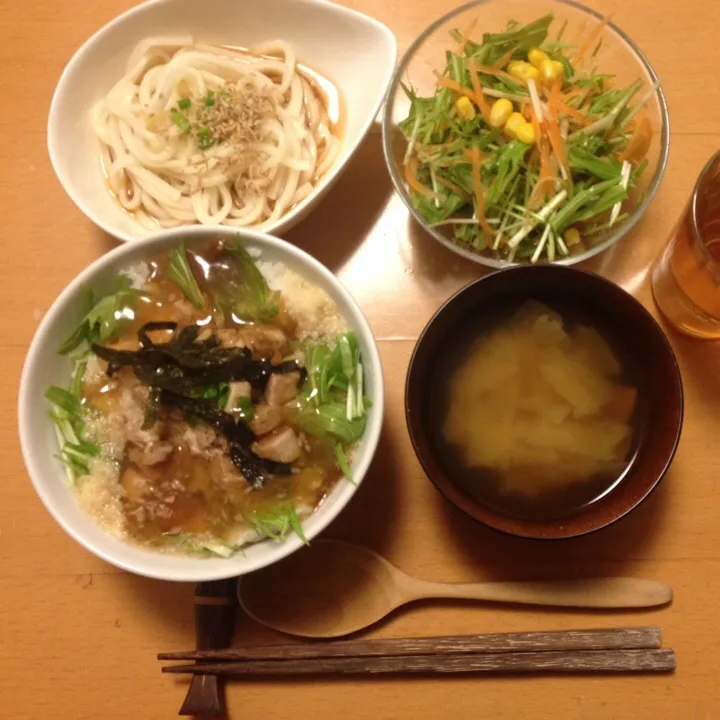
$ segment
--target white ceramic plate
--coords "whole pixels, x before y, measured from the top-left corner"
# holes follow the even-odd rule
[[[153,552],[127,543],[108,534],[92,521],[80,507],[58,455],[59,448],[44,392],[49,385],[68,386],[72,362],[57,354],[57,349],[74,328],[82,314],[86,286],[102,293],[120,270],[131,266],[150,255],[174,246],[183,238],[188,246],[219,235],[235,236],[236,229],[194,226],[163,231],[144,242],[120,246],[94,262],[65,289],[46,314],[32,342],[22,374],[19,397],[19,425],[21,446],[26,466],[37,493],[55,520],[79,543],[105,561],[136,574],[167,580],[193,582],[214,580],[241,575],[271,564],[300,548],[303,542],[294,534],[282,543],[267,540],[251,546],[229,558],[197,558]],[[365,369],[365,394],[372,399],[366,430],[359,444],[352,465],[354,483],[342,478],[317,511],[303,522],[304,533],[311,541],[342,511],[362,481],[377,447],[383,416],[383,378],[378,349],[368,323],[353,298],[332,273],[306,253],[283,241],[261,234],[241,230],[240,235],[248,248],[259,250],[261,259],[283,263],[326,291],[335,302],[350,327],[357,335]]]
[[[147,237],[157,231],[147,231],[118,205],[107,188],[100,161],[99,144],[90,124],[90,110],[111,88],[123,74],[128,57],[139,41],[150,36],[192,36],[196,42],[247,47],[266,40],[283,39],[295,49],[299,62],[310,66],[335,84],[344,100],[346,121],[340,156],[310,195],[277,222],[263,228],[264,232],[277,233],[287,230],[311,211],[340,175],[372,124],[381,105],[393,73],[397,57],[397,42],[390,30],[376,20],[326,0],[263,0],[259,2],[244,2],[240,0],[151,0],[121,15],[92,36],[75,54],[62,74],[51,103],[48,126],[48,145],[50,157],[57,176],[69,196],[88,218],[108,233],[123,241]]]

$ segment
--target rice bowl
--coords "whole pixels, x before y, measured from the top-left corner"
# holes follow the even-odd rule
[[[240,522],[232,541],[215,553],[217,537],[205,536],[209,541],[199,554],[196,547],[167,548],[149,547],[127,533],[128,487],[118,485],[118,473],[140,458],[125,451],[123,463],[97,465],[77,494],[68,483],[62,461],[57,458],[57,441],[48,413],[49,405],[43,396],[48,384],[67,385],[73,363],[55,353],[83,315],[80,310],[82,289],[86,284],[102,294],[118,270],[133,268],[134,283],[143,275],[143,262],[155,254],[174,249],[183,238],[189,251],[213,237],[235,238],[236,231],[199,228],[171,230],[151,240],[147,245],[120,247],[95,263],[71,283],[46,315],[33,341],[22,376],[19,410],[21,443],[26,464],[37,491],[49,511],[70,535],[103,559],[129,571],[148,576],[172,580],[194,581],[236,576],[269,564],[300,547],[304,539],[293,533],[283,533],[283,541],[264,540],[248,546],[270,532],[257,532],[262,525]],[[377,349],[366,322],[352,299],[333,276],[311,257],[279,240],[252,233],[243,233],[241,238],[274,292],[283,287],[285,296],[296,298],[291,311],[303,340],[314,344],[346,329],[354,332],[363,365],[362,394],[368,399],[363,433],[347,456],[352,483],[340,472],[319,501],[293,507],[302,523],[301,532],[310,541],[342,510],[363,478],[376,447],[382,419],[382,375]],[[278,427],[268,434],[259,433],[244,452],[245,461],[254,462],[265,454],[259,441],[264,437],[276,438]],[[269,383],[253,389],[253,408],[272,403],[264,393],[270,390]],[[150,450],[116,434],[134,453]],[[302,463],[299,455],[280,458],[277,462]],[[277,484],[273,464],[265,488]],[[246,350],[250,363],[267,362],[258,356],[251,358]],[[245,487],[243,497],[254,497],[251,488]],[[227,461],[226,466],[237,480],[237,474]],[[296,429],[300,446],[306,441]],[[282,429],[287,441],[291,429]],[[294,373],[295,366],[284,369]],[[104,441],[112,440],[113,432]]]

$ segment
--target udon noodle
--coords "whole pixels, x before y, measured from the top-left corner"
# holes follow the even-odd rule
[[[334,136],[323,94],[299,67],[292,48],[280,41],[265,42],[247,50],[195,45],[192,38],[153,38],[141,42],[132,53],[125,74],[92,112],[92,125],[102,145],[102,161],[110,188],[123,208],[147,229],[202,223],[262,228],[274,222],[309,195],[317,181],[330,168],[339,153],[339,139]]]

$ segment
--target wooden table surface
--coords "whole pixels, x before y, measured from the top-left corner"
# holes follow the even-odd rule
[[[382,159],[379,134],[370,134],[346,174],[316,213],[288,236],[339,274],[363,307],[378,338],[387,377],[387,416],[378,456],[357,496],[327,534],[371,545],[408,573],[439,581],[545,577],[576,573],[641,576],[672,583],[677,597],[671,608],[651,613],[599,615],[444,604],[411,608],[377,628],[376,635],[400,636],[643,624],[662,625],[666,644],[677,650],[678,670],[673,676],[479,678],[247,683],[229,688],[230,717],[292,720],[443,718],[543,719],[632,718],[715,720],[720,717],[720,612],[720,464],[717,451],[720,434],[720,345],[670,336],[682,368],[687,395],[683,438],[671,471],[651,499],[624,521],[594,536],[558,544],[536,544],[495,535],[450,508],[426,479],[413,453],[403,418],[403,385],[408,359],[418,334],[435,309],[455,290],[483,273],[479,266],[458,259],[411,224],[404,206],[393,193]],[[133,577],[98,560],[72,541],[50,518],[33,491],[21,459],[16,422],[18,377],[37,321],[69,279],[114,244],[84,218],[62,191],[50,167],[45,144],[47,110],[55,83],[74,50],[100,26],[135,3],[130,0],[41,0],[3,3],[0,20],[0,204],[5,225],[0,280],[3,303],[0,392],[0,718],[121,719],[174,717],[187,685],[161,674],[154,656],[160,650],[184,649],[194,645],[192,587]],[[643,48],[662,80],[669,102],[673,129],[669,167],[656,199],[633,235],[591,265],[634,293],[654,312],[646,270],[662,246],[703,164],[720,144],[720,85],[718,81],[716,0],[616,3],[614,18]],[[346,0],[387,24],[397,35],[401,52],[433,18],[451,7],[445,0]],[[276,641],[277,637],[243,620],[238,632],[244,639]]]

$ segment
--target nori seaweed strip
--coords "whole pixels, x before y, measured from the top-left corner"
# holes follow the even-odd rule
[[[270,376],[276,373],[299,372],[301,386],[308,371],[295,360],[287,361],[274,365],[267,359],[254,360],[249,348],[221,347],[216,334],[198,343],[200,327],[193,325],[179,328],[174,322],[152,322],[144,325],[137,331],[141,349],[132,351],[115,349],[93,343],[90,348],[99,357],[108,362],[107,375],[111,375],[123,367],[131,367],[136,377],[150,388],[150,400],[146,422],[151,421],[156,409],[150,407],[156,403],[176,408],[213,426],[229,440],[231,460],[254,488],[262,486],[267,475],[287,475],[291,473],[291,464],[272,461],[260,457],[251,451],[250,446],[255,437],[247,424],[219,408],[215,401],[197,397],[197,393],[221,383],[236,381],[248,381],[255,391],[263,391]],[[146,334],[154,330],[173,330],[174,334],[170,342],[155,344]]]
[[[250,382],[254,389],[263,390],[271,374],[299,371],[303,381],[306,370],[294,360],[274,365],[267,359],[253,360],[251,351],[246,348],[209,347],[200,343],[193,343],[191,347],[179,347],[172,342],[139,349],[134,351],[122,350],[92,344],[91,348],[94,353],[109,363],[107,374],[111,375],[124,366],[131,366],[141,381],[181,392],[204,388],[218,383],[243,380]]]
[[[156,387],[150,387],[149,390],[147,404],[144,418],[142,426],[141,426],[143,430],[148,430],[154,426],[158,418],[158,412],[160,404],[160,389]]]
[[[281,463],[261,458],[254,454],[249,448],[233,441],[230,445],[230,457],[233,463],[248,481],[253,488],[259,488],[264,484],[265,476],[259,463],[265,468],[268,474],[277,475],[287,475],[291,474],[291,465],[286,463]]]

